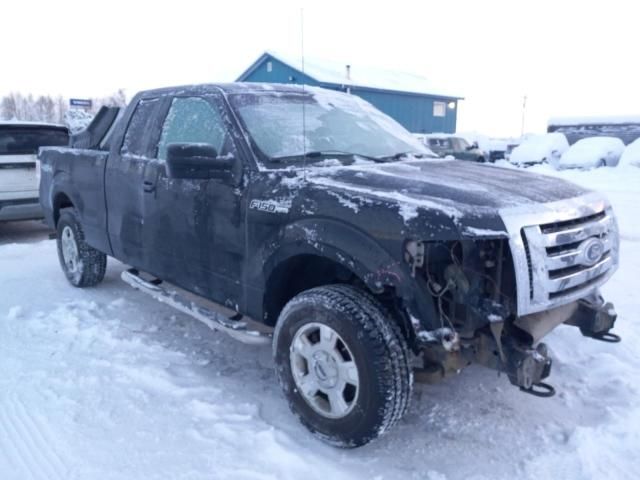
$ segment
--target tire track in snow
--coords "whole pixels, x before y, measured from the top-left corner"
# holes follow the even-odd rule
[[[3,478],[10,479],[23,479],[25,474],[33,479],[33,474],[16,445],[11,440],[12,435],[7,426],[8,424],[4,410],[4,404],[0,402],[0,460],[4,459],[3,464],[0,464],[0,474]]]
[[[8,392],[7,396],[0,404],[0,428],[4,434],[0,437],[0,447],[11,464],[15,466],[19,465],[28,477],[34,480],[64,480],[68,478],[70,472],[66,463],[54,448],[55,442],[48,428],[36,420],[34,416],[29,413],[23,402],[12,393]],[[19,474],[16,478],[26,478]]]
[[[0,439],[0,447],[9,464],[20,471],[6,472],[10,475],[8,478],[22,479],[26,473],[27,478],[34,479],[43,478],[36,475],[29,462],[30,456],[21,440],[20,435],[14,428],[14,424],[11,420],[9,413],[9,402],[5,400],[0,405],[0,428],[2,432]]]

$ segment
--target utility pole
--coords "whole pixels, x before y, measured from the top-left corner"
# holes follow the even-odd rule
[[[521,138],[524,134],[525,128],[525,119],[526,109],[527,95],[524,95],[523,98],[522,110],[521,129]]]

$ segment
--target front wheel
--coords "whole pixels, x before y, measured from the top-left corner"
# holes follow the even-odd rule
[[[75,287],[86,287],[95,286],[103,280],[106,270],[107,259],[105,254],[88,245],[84,238],[84,233],[76,211],[72,208],[65,208],[61,213],[57,226],[57,246],[59,261],[67,279]]]
[[[407,411],[412,389],[413,379],[407,344],[399,328],[381,304],[370,295],[359,289],[344,285],[331,285],[302,292],[287,304],[281,313],[274,336],[274,354],[278,378],[292,410],[309,430],[324,441],[340,447],[356,447],[366,444],[395,425]]]

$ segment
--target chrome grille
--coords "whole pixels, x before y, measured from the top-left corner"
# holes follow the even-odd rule
[[[556,302],[566,297],[574,297],[579,296],[604,279],[616,262],[617,236],[615,220],[609,211],[604,210],[593,214],[563,221],[522,228],[522,234],[526,239],[530,252],[527,259],[534,273],[530,289],[534,303],[543,303],[550,300]]]
[[[597,192],[588,192],[578,197],[550,202],[503,208],[500,213],[508,233],[511,252],[514,263],[517,292],[517,313],[521,316],[546,310],[563,305],[587,296],[607,281],[617,268],[619,244],[617,223],[609,202]],[[601,242],[601,252],[595,262],[584,262],[584,251],[591,243]]]

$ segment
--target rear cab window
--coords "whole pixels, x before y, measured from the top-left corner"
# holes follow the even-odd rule
[[[150,149],[154,140],[150,134],[156,130],[153,127],[158,115],[160,107],[162,103],[160,98],[143,98],[138,103],[128,123],[120,150],[120,154],[139,157],[150,157]]]
[[[15,155],[36,155],[40,147],[51,146],[64,146],[68,145],[69,139],[68,131],[63,127],[31,126],[9,125],[0,125],[0,156]]]

